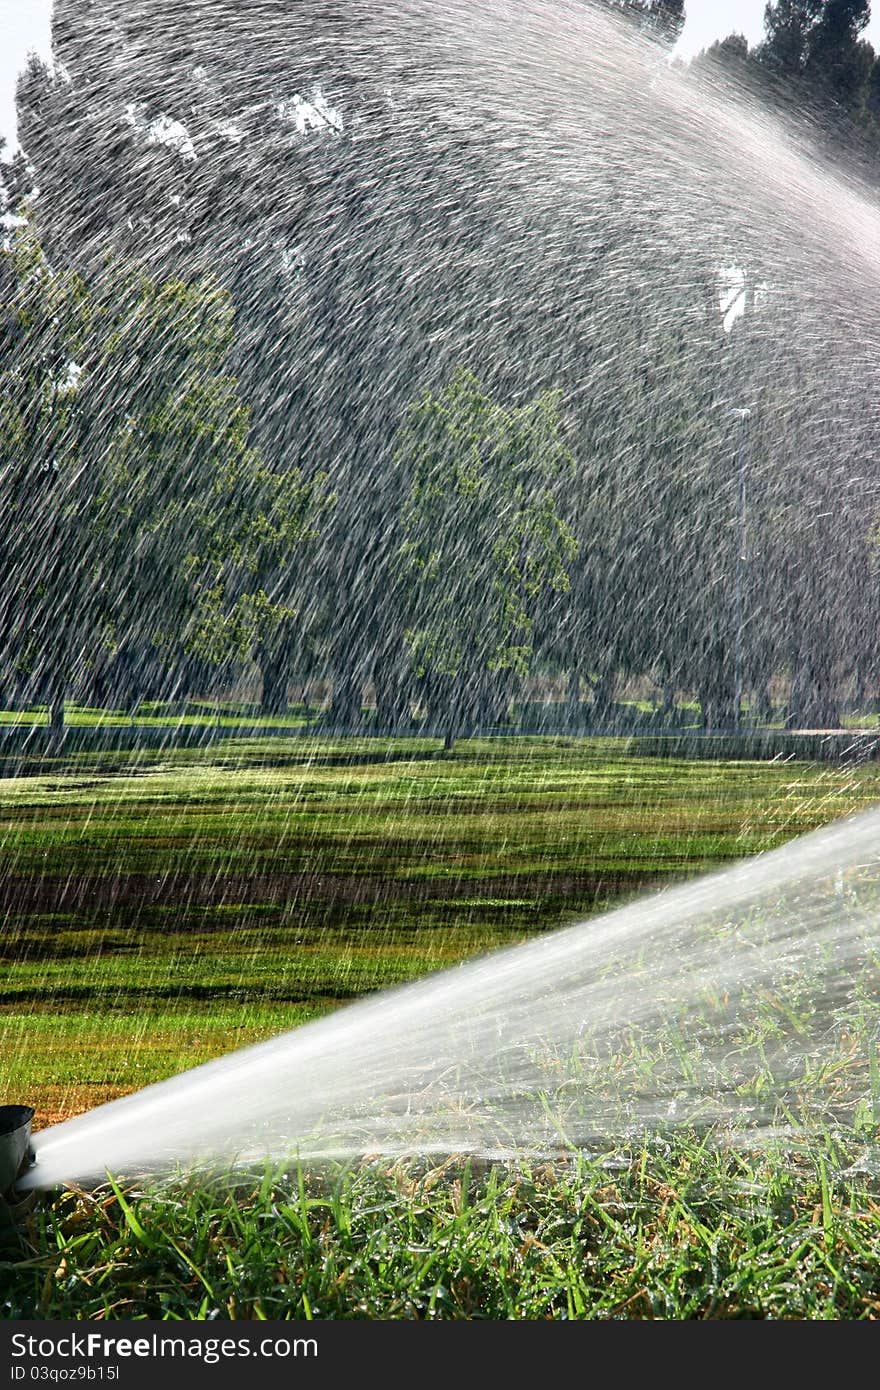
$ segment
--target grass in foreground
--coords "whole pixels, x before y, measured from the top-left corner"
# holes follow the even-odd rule
[[[453,1159],[440,1169],[401,1163],[303,1177],[295,1173],[170,1183],[147,1190],[107,1186],[92,1194],[69,1192],[43,1199],[19,1230],[0,1244],[0,1316],[11,1318],[527,1319],[874,1318],[880,1314],[880,1181],[857,1162],[865,1147],[828,1136],[820,1152],[750,1154],[715,1151],[692,1139],[656,1140],[643,1149],[537,1167],[479,1167]]]

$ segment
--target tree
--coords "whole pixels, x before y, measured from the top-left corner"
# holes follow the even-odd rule
[[[609,0],[613,4],[618,4],[628,18],[634,19],[644,31],[671,47],[677,42],[685,22],[685,7],[684,0]]]
[[[46,686],[54,725],[62,721],[64,672],[80,655],[85,636],[68,622],[68,610],[88,604],[94,589],[101,586],[85,535],[79,526],[82,473],[76,443],[76,397],[79,362],[86,348],[91,314],[84,285],[76,275],[53,275],[36,242],[25,232],[17,234],[14,249],[1,260],[3,352],[0,370],[0,462],[2,466],[2,569],[4,580],[0,602],[0,632],[3,650],[16,668],[27,670]]]
[[[0,441],[4,587],[0,607],[0,634],[8,657],[48,687],[54,726],[62,725],[66,692],[122,640],[211,653],[247,650],[289,611],[289,595],[254,582],[266,553],[294,547],[310,517],[313,494],[294,474],[274,475],[247,442],[249,417],[234,379],[224,372],[233,327],[229,298],[213,284],[158,283],[114,266],[92,287],[74,273],[54,269],[26,226],[2,261],[5,351],[1,375]]]
[[[765,8],[765,40],[757,51],[758,60],[772,73],[780,78],[791,96],[799,85],[812,99],[834,107],[847,116],[861,118],[865,111],[868,95],[868,84],[874,60],[873,49],[860,37],[870,18],[870,0],[776,0]]]
[[[788,76],[803,74],[806,63],[810,33],[819,21],[825,0],[774,0],[768,0],[764,13],[765,38],[761,50],[761,60],[769,67]]]
[[[573,472],[573,458],[563,439],[558,394],[546,394],[521,407],[506,407],[488,397],[475,375],[460,367],[444,391],[424,393],[410,409],[398,437],[396,463],[410,483],[403,514],[401,559],[411,578],[410,611],[412,619],[406,635],[415,670],[431,689],[442,689],[447,749],[453,746],[456,734],[480,721],[489,710],[493,680],[500,672],[527,673],[533,652],[535,611],[548,592],[565,590],[576,546],[559,508],[557,489]]]
[[[384,725],[407,719],[413,665],[403,632],[417,630],[398,559],[410,483],[395,462],[395,432],[419,389],[442,398],[456,362],[477,363],[488,399],[521,404],[560,387],[579,473],[568,521],[582,543],[569,596],[547,587],[545,613],[533,605],[532,647],[576,679],[587,674],[605,697],[616,668],[699,688],[708,722],[724,722],[733,697],[730,662],[736,529],[732,432],[719,426],[725,409],[756,402],[751,429],[812,515],[807,542],[852,540],[851,520],[825,524],[810,470],[829,466],[817,420],[795,411],[790,438],[775,440],[770,422],[783,416],[788,358],[797,359],[814,396],[819,367],[800,346],[818,335],[842,362],[853,357],[827,303],[810,305],[793,328],[779,304],[819,297],[829,269],[825,253],[791,256],[793,218],[778,189],[749,188],[749,159],[730,134],[694,146],[677,75],[596,5],[585,11],[580,39],[597,38],[603,62],[566,66],[566,92],[479,56],[461,72],[432,32],[390,34],[385,8],[314,1],[246,7],[228,1],[158,0],[148,7],[111,0],[57,0],[55,52],[66,73],[35,69],[21,88],[21,132],[41,193],[34,210],[54,264],[71,263],[91,285],[110,245],[155,283],[197,281],[209,265],[220,275],[237,312],[228,370],[252,405],[247,438],[275,473],[325,474],[338,503],[312,554],[297,546],[281,587],[298,611],[256,644],[268,708],[282,703],[293,652],[306,647],[333,677],[333,723],[350,728],[361,716],[361,689],[372,679]],[[763,675],[797,662],[827,680],[809,651],[824,631],[783,530],[781,505],[762,533],[780,564],[753,563],[749,654]],[[831,69],[831,38],[859,44],[856,6],[815,11],[791,1],[774,7],[776,67],[729,45],[729,68],[776,79],[792,105],[843,111],[807,74]],[[740,267],[752,309],[762,285],[767,303],[725,342],[718,313],[719,266]],[[759,612],[786,618],[782,577],[799,590],[800,638],[785,649]],[[635,28],[681,13],[681,6],[623,5]],[[224,601],[261,584],[224,566]],[[857,396],[836,364],[841,419]],[[698,322],[707,298],[714,301],[711,334]],[[782,53],[785,15],[797,44]],[[608,54],[615,55],[618,81],[608,82]]]

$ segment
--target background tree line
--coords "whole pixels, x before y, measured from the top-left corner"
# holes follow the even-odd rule
[[[639,148],[652,136],[653,90],[685,17],[681,0],[605,5],[624,38],[570,4],[573,41],[601,43],[644,84],[629,126],[617,91],[585,87],[583,109],[568,110],[539,84],[530,119],[505,97],[511,76],[489,56],[456,85],[442,44],[414,28],[392,43],[375,7],[306,0],[297,5],[104,0],[87,7],[55,0],[52,68],[34,61],[19,88],[21,153],[4,169],[10,204],[26,222],[2,258],[3,652],[9,680],[44,691],[60,712],[65,691],[87,687],[111,704],[205,680],[205,672],[256,661],[267,712],[285,708],[290,676],[323,675],[332,687],[331,723],[355,728],[369,682],[381,728],[408,727],[416,701],[448,735],[503,719],[531,671],[567,679],[572,720],[607,724],[621,677],[650,676],[672,710],[680,692],[693,692],[710,727],[736,722],[738,629],[751,711],[767,714],[773,681],[785,683],[793,725],[836,724],[844,692],[875,695],[878,629],[870,536],[875,482],[870,373],[860,361],[849,303],[803,291],[799,245],[704,205],[705,178],[674,202]],[[877,61],[862,37],[868,3],[783,0],[767,7],[766,41],[753,51],[730,38],[693,63],[694,108],[714,90],[804,113],[839,159],[872,165]],[[725,318],[720,273],[732,265],[739,315]]]

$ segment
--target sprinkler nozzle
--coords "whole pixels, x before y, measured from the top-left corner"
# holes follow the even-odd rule
[[[31,1107],[20,1105],[0,1106],[0,1196],[9,1196],[18,1178],[36,1161],[31,1142],[31,1127],[35,1112]]]

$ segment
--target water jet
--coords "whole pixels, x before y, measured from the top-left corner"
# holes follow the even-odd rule
[[[185,1166],[247,1165],[268,1159],[309,1163],[382,1157],[464,1154],[491,1159],[548,1158],[682,1129],[710,1135],[724,1146],[764,1147],[784,1134],[795,1144],[840,1125],[862,1136],[875,1154],[880,1130],[880,813],[873,810],[800,837],[790,844],[572,926],[368,998],[271,1040],[227,1055],[52,1127],[37,1136],[35,1165],[22,1178],[25,1189],[102,1180],[107,1170],[129,1178]]]
[[[672,534],[666,512],[717,521],[718,551],[725,553],[728,441],[717,406],[754,399],[755,432],[781,418],[787,398],[807,399],[802,380],[770,371],[796,357],[807,380],[824,380],[827,360],[841,363],[834,415],[791,437],[765,439],[769,471],[791,481],[769,495],[768,520],[801,506],[801,476],[824,476],[826,437],[838,468],[837,420],[861,469],[871,380],[850,344],[864,339],[871,360],[878,218],[873,195],[827,173],[758,109],[678,75],[606,19],[568,3],[444,7],[414,4],[354,8],[380,17],[346,29],[352,70],[377,70],[398,99],[350,105],[347,135],[290,147],[291,129],[253,150],[268,162],[294,151],[312,204],[304,220],[291,202],[289,226],[304,224],[304,252],[286,245],[279,279],[276,242],[245,278],[297,287],[277,292],[291,322],[317,325],[300,363],[308,409],[272,411],[262,434],[286,458],[315,436],[347,500],[338,546],[344,569],[373,577],[388,534],[363,504],[417,379],[434,374],[439,390],[457,359],[488,363],[499,391],[563,390],[585,461],[611,450],[616,480],[608,493],[604,463],[579,477],[585,499],[624,498],[633,525],[606,531],[610,555],[620,551],[635,579],[655,573]],[[880,1104],[860,1075],[841,1099],[826,1031],[875,1022],[878,901],[873,865],[877,826],[866,820],[760,862],[379,998],[44,1132],[27,1185],[217,1156],[281,1154],[294,1142],[302,1157],[375,1152],[549,1150],[563,1133],[574,1143],[683,1115],[690,1121],[772,1125],[806,1075],[820,1074],[821,1093],[837,1111]],[[742,547],[733,567],[691,544],[700,524],[682,525],[667,588],[633,586],[638,614],[657,611],[657,628],[733,637],[737,688],[745,677]],[[729,264],[748,268],[752,309],[738,339],[722,335],[720,273]],[[346,577],[339,580],[340,648],[401,618],[390,610],[365,611]],[[788,593],[768,587],[768,651],[787,661]],[[103,115],[118,124],[128,92],[117,64]],[[713,592],[735,571],[737,601],[719,628]],[[696,636],[669,648],[673,675],[707,645]],[[812,592],[799,541],[766,550],[768,576],[788,549]],[[642,523],[652,478],[662,490],[647,544]],[[326,371],[348,342],[357,344],[357,370]],[[590,661],[605,639],[603,623],[583,638]],[[361,257],[377,226],[388,230],[381,251]],[[713,466],[690,484],[690,460],[707,457]],[[210,152],[224,132],[207,127],[198,137]],[[623,611],[612,576],[611,628]],[[339,238],[332,258],[321,255],[330,227]],[[697,577],[683,607],[679,590],[682,575]],[[260,378],[258,399],[286,399]],[[683,487],[666,491],[672,456]],[[750,332],[761,359],[737,345]],[[806,493],[821,519],[825,493]],[[156,131],[133,132],[149,149]],[[154,229],[152,252],[170,238]],[[832,503],[841,486],[828,471]]]

